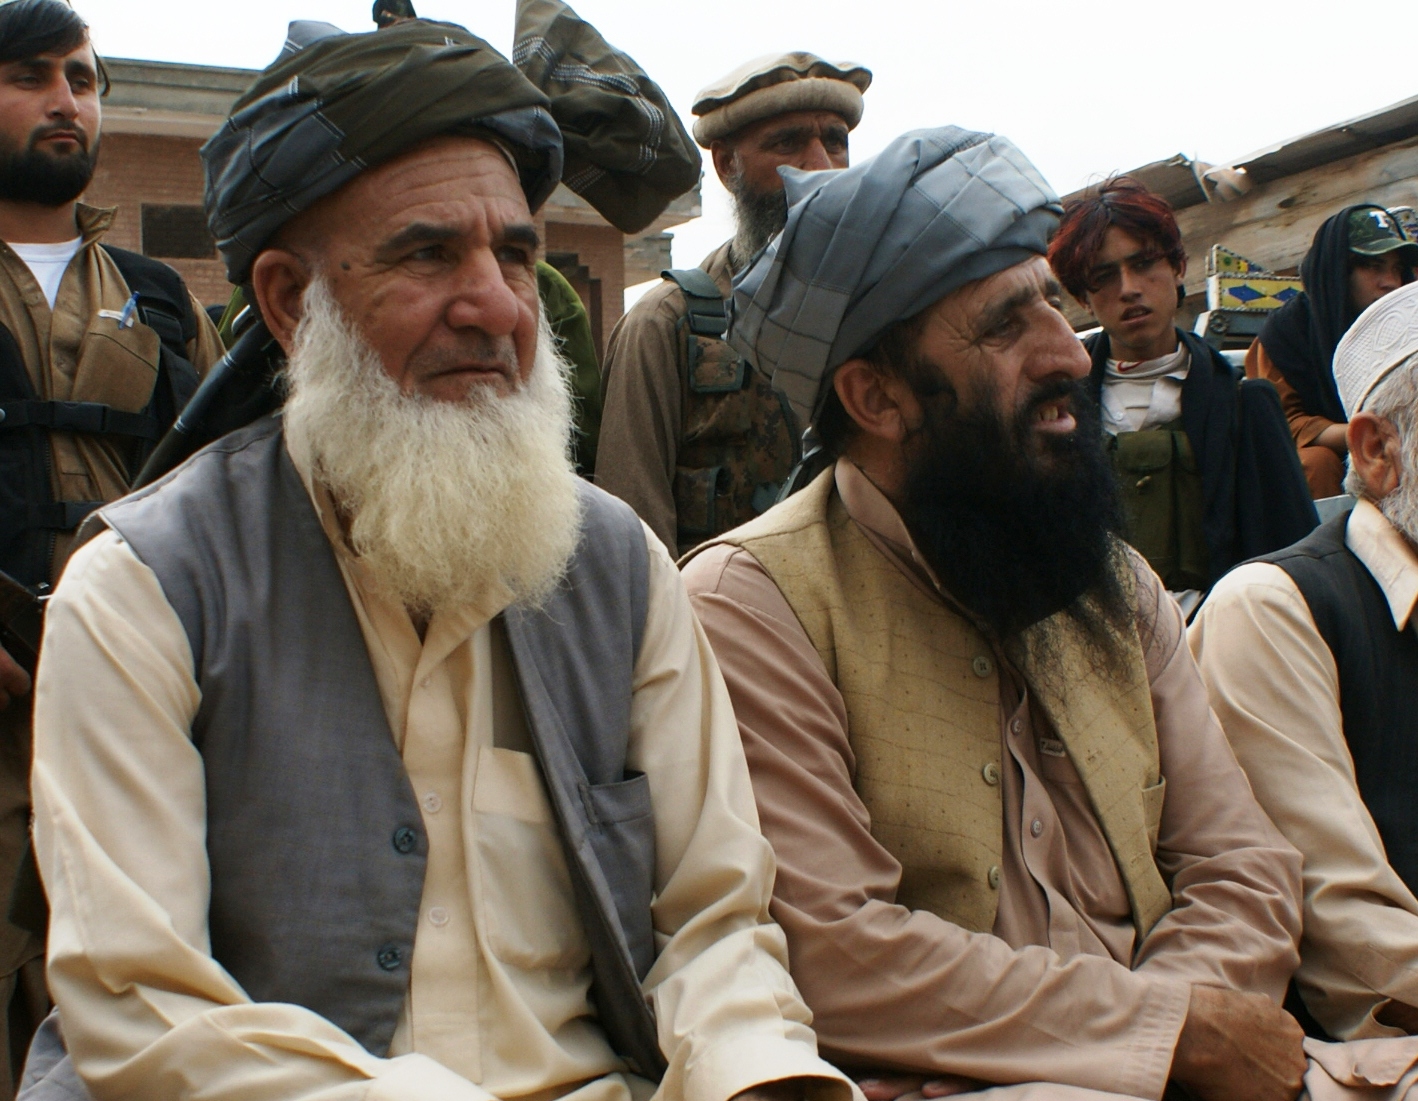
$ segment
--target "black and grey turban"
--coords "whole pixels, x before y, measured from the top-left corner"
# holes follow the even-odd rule
[[[563,176],[624,233],[642,230],[677,196],[697,183],[701,161],[691,139],[658,87],[630,59],[612,48],[560,0],[519,0],[518,51],[528,62],[520,69],[483,40],[456,25],[413,18],[366,34],[347,34],[325,23],[292,22],[285,50],[236,103],[227,122],[203,147],[208,221],[233,283],[246,281],[253,259],[282,225],[365,170],[437,135],[462,133],[490,135],[513,156],[530,208],[536,211]]]
[[[804,426],[816,415],[829,376],[842,363],[869,350],[891,324],[917,314],[956,289],[1043,253],[1062,212],[1056,195],[1029,160],[1007,139],[949,126],[906,133],[873,158],[845,170],[809,173],[781,168],[790,208],[785,228],[734,282],[729,342],[772,380]]]

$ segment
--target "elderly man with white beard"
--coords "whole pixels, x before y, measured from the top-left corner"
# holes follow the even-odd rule
[[[1359,499],[1351,513],[1338,516],[1289,549],[1239,567],[1224,578],[1203,606],[1188,635],[1213,704],[1262,807],[1304,856],[1304,913],[1297,990],[1314,1021],[1339,1039],[1418,1032],[1418,775],[1418,433],[1418,284],[1410,284],[1373,303],[1356,321],[1335,350],[1333,372],[1347,417],[1348,491]]]
[[[210,217],[233,282],[244,284],[288,358],[286,410],[226,437],[161,481],[102,512],[106,528],[74,556],[50,608],[37,708],[36,847],[53,911],[47,973],[58,1006],[31,1050],[26,1097],[265,1099],[746,1099],[845,1101],[860,1094],[817,1054],[808,1014],[788,975],[783,935],[767,918],[774,863],[762,838],[727,693],[671,560],[628,507],[578,480],[568,460],[570,412],[565,376],[538,312],[534,215],[563,167],[555,103],[485,43],[453,25],[408,21],[367,36],[293,27],[293,48],[262,75],[206,149]]]

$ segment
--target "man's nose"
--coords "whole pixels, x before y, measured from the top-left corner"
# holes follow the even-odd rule
[[[520,319],[521,301],[506,280],[501,266],[491,253],[471,257],[459,274],[459,281],[446,312],[447,323],[452,329],[477,328],[492,336],[505,336],[514,333]]]
[[[1090,373],[1092,364],[1085,348],[1062,315],[1057,313],[1042,322],[1037,337],[1037,346],[1028,359],[1029,366],[1028,373],[1036,382],[1063,377],[1076,380],[1084,378]]]
[[[807,142],[794,166],[804,171],[821,171],[830,169],[834,166],[820,137],[814,137]]]
[[[47,113],[50,118],[70,121],[78,116],[78,104],[71,87],[67,79],[57,81],[52,93]]]

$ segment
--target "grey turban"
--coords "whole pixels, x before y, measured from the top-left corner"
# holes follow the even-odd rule
[[[906,133],[873,158],[841,171],[808,173],[782,168],[790,209],[785,229],[734,282],[729,343],[769,376],[804,426],[812,422],[831,371],[868,350],[891,324],[915,315],[958,288],[1043,253],[1062,212],[1056,195],[1036,169],[1008,139],[949,126]]]

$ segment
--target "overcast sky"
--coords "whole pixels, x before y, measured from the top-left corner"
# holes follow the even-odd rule
[[[1253,0],[1232,5],[1237,14],[1228,20],[1221,4],[1113,0],[1066,4],[1027,0],[701,0],[579,0],[576,10],[645,67],[687,121],[696,90],[750,58],[772,51],[807,49],[831,59],[857,61],[875,72],[862,123],[851,138],[854,160],[870,155],[904,130],[948,123],[1003,133],[1018,144],[1062,195],[1097,177],[1181,153],[1220,165],[1282,139],[1344,120],[1418,94],[1418,66],[1411,51],[1415,10],[1412,0]],[[72,0],[91,26],[98,51],[115,56],[259,68],[276,56],[290,18],[323,19],[349,30],[370,30],[371,0]],[[515,0],[413,0],[420,14],[459,22],[505,51],[510,51]],[[728,200],[706,162],[705,217],[676,231],[675,264],[690,267],[731,233]]]

